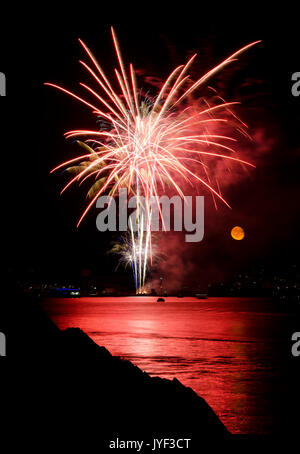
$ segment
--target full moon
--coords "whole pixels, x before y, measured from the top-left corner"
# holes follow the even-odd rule
[[[236,226],[232,228],[231,233],[232,238],[236,240],[240,240],[244,239],[245,235],[244,229],[243,228],[239,226]]]

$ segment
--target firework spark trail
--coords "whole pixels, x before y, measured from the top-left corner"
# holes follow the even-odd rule
[[[212,127],[228,123],[228,114],[241,123],[238,129],[246,135],[243,124],[231,110],[235,102],[227,103],[219,97],[220,104],[210,106],[207,102],[190,104],[191,95],[210,78],[227,65],[233,62],[245,51],[260,41],[255,41],[238,50],[192,84],[187,73],[197,54],[191,57],[185,65],[181,65],[174,69],[163,85],[154,102],[150,104],[139,96],[134,67],[130,64],[128,77],[115,32],[111,27],[112,36],[119,67],[115,72],[119,93],[115,90],[99,64],[87,46],[79,40],[95,69],[84,62],[80,62],[101,89],[102,96],[83,82],[79,85],[95,99],[93,103],[58,85],[46,83],[78,100],[92,110],[93,114],[103,119],[108,126],[97,131],[89,130],[75,130],[65,133],[66,138],[77,137],[86,137],[85,142],[77,141],[85,150],[85,154],[60,164],[53,171],[65,167],[68,172],[76,174],[63,189],[62,193],[75,182],[81,183],[90,178],[95,179],[87,195],[91,200],[78,221],[78,226],[101,194],[108,193],[114,197],[120,188],[127,188],[129,194],[137,195],[137,233],[130,219],[129,225],[132,247],[133,268],[137,292],[141,291],[145,281],[148,260],[148,256],[152,257],[151,244],[151,213],[150,198],[159,196],[159,192],[164,190],[166,185],[172,188],[183,198],[181,179],[194,185],[199,183],[208,189],[213,196],[229,206],[220,193],[218,181],[216,190],[212,185],[208,166],[202,161],[204,157],[231,161],[250,166],[254,165],[224,152],[231,153],[236,151],[225,143],[237,140],[232,137],[213,132]],[[139,199],[142,195],[146,201],[144,210],[141,206]],[[192,106],[197,112],[190,113]],[[202,168],[204,175],[198,175]],[[223,116],[217,113],[224,111]],[[87,144],[93,143],[92,148]]]

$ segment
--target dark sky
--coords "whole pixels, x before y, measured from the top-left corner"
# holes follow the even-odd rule
[[[220,269],[234,270],[251,263],[267,263],[296,260],[299,243],[297,218],[299,211],[300,98],[291,96],[291,74],[300,70],[300,63],[296,21],[299,11],[276,11],[246,10],[247,5],[242,4],[240,9],[176,11],[175,18],[159,13],[156,6],[145,13],[135,8],[118,19],[108,5],[83,11],[75,11],[71,16],[63,15],[54,9],[41,11],[19,10],[17,17],[11,12],[6,15],[10,28],[2,33],[1,42],[5,44],[5,54],[2,48],[0,71],[7,76],[7,97],[0,99],[3,118],[1,131],[3,198],[5,208],[3,222],[8,229],[3,242],[9,244],[8,264],[25,274],[33,268],[39,276],[76,276],[81,268],[87,267],[104,276],[113,274],[115,260],[105,255],[111,236],[95,231],[95,212],[76,230],[76,222],[86,201],[85,195],[75,188],[62,197],[58,195],[64,181],[64,175],[49,176],[49,171],[57,164],[76,155],[77,151],[72,143],[64,140],[63,133],[72,128],[94,127],[94,121],[88,109],[43,84],[47,80],[75,90],[79,81],[88,80],[77,61],[85,56],[76,38],[82,38],[92,50],[108,73],[115,62],[110,34],[110,24],[115,27],[127,62],[144,71],[146,76],[166,77],[175,65],[182,63],[193,52],[199,52],[195,73],[206,71],[243,45],[260,38],[263,42],[244,55],[234,71],[219,75],[211,83],[224,93],[227,100],[240,99],[243,103],[242,114],[257,142],[256,148],[251,151],[258,168],[249,175],[224,189],[233,209],[229,211],[222,207],[216,213],[207,206],[206,234],[203,242],[181,252],[183,263],[188,262],[190,273],[195,277],[202,269],[210,269],[210,280],[220,275]],[[242,242],[234,242],[228,234],[234,225],[242,225],[246,231],[246,239]],[[176,241],[168,255],[176,248]],[[115,276],[122,279],[122,272]]]

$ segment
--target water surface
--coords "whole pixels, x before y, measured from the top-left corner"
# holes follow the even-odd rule
[[[229,430],[235,433],[271,433],[274,429],[274,408],[278,394],[283,392],[281,378],[282,356],[289,354],[285,351],[286,337],[286,329],[294,315],[275,310],[272,302],[263,299],[237,298],[211,298],[205,299],[167,297],[165,303],[157,303],[155,297],[105,297],[107,298],[48,299],[43,302],[46,311],[59,328],[80,327],[98,344],[104,346],[113,354],[129,360],[150,374],[171,379],[175,377],[205,398]]]

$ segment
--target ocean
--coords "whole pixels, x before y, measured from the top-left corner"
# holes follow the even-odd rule
[[[45,299],[42,304],[47,313],[59,328],[80,327],[98,344],[104,346],[113,354],[129,360],[151,375],[171,379],[175,377],[185,385],[190,387],[207,401],[225,425],[232,433],[267,434],[276,432],[280,410],[279,395],[283,400],[289,378],[285,373],[285,365],[290,359],[291,338],[295,317],[293,312],[283,310],[267,299],[253,298],[210,298],[206,299],[166,297],[164,303],[158,303],[155,297],[93,297],[50,299]]]

